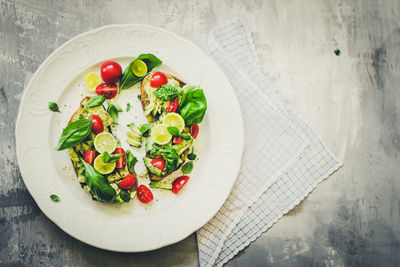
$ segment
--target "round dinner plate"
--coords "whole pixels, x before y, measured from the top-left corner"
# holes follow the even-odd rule
[[[201,227],[215,215],[229,195],[239,171],[243,147],[243,123],[239,105],[231,85],[222,71],[200,48],[187,40],[161,28],[144,25],[109,25],[78,35],[54,51],[40,66],[25,89],[20,106],[16,126],[16,140],[18,164],[26,186],[43,213],[68,234],[79,240],[96,247],[113,251],[134,252],[153,250],[182,240]],[[55,151],[55,147],[62,130],[68,123],[70,117],[79,106],[80,100],[87,95],[94,95],[86,91],[83,85],[84,77],[91,72],[99,72],[99,67],[105,60],[115,60],[124,68],[141,53],[152,53],[161,59],[163,63],[159,70],[174,74],[189,84],[198,85],[204,90],[208,104],[208,109],[200,127],[200,133],[196,140],[196,153],[198,157],[194,163],[195,167],[186,186],[176,195],[167,190],[153,189],[154,199],[150,204],[142,204],[137,199],[121,205],[100,203],[92,200],[89,194],[82,190],[73,170],[67,151]],[[140,101],[136,98],[139,92],[139,84],[121,92],[115,99],[124,110],[120,115],[119,125],[116,130],[124,148],[128,148],[123,136],[129,122],[141,123],[145,121]],[[138,174],[144,168],[141,158],[143,151],[131,149],[140,161],[137,167]],[[52,100],[59,105],[61,113],[49,111],[48,104]],[[61,202],[53,202],[50,198],[51,193],[60,196]],[[125,106],[129,102],[132,107],[129,112],[125,112]],[[150,180],[140,179],[139,183],[148,184]]]

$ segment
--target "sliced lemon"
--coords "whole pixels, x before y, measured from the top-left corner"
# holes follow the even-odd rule
[[[185,127],[185,122],[181,115],[180,115],[177,113],[171,112],[173,113],[169,113],[164,117],[163,124],[164,124],[168,126],[172,126],[178,128],[180,133]]]
[[[94,165],[93,163],[94,168],[102,174],[107,174],[112,173],[116,166],[116,163],[107,163],[103,161],[102,154],[99,154],[94,161]]]
[[[162,145],[166,144],[171,140],[172,136],[168,131],[167,128],[169,126],[162,124],[161,124],[154,126],[151,130],[151,138],[158,144]]]
[[[134,60],[131,66],[131,71],[138,77],[143,77],[147,72],[147,66],[144,61],[137,59],[135,60]]]
[[[89,73],[85,78],[84,84],[85,84],[86,89],[90,92],[95,92],[96,88],[101,82],[100,76],[95,73]]]
[[[103,132],[95,136],[94,142],[94,146],[96,150],[100,153],[102,153],[106,152],[110,153],[114,152],[117,146],[117,142],[113,135],[107,132]]]

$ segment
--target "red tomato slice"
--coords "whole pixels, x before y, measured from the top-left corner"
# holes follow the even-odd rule
[[[118,184],[121,189],[125,189],[126,190],[132,188],[132,187],[135,183],[135,176],[132,174],[130,174],[126,176],[123,180],[118,183]]]
[[[137,192],[137,196],[139,200],[143,203],[148,203],[153,200],[153,195],[149,188],[148,187],[144,185],[140,185],[138,188]]]
[[[153,87],[159,87],[163,85],[168,83],[168,79],[164,72],[156,72],[152,74],[150,82],[150,86]]]
[[[179,144],[183,142],[183,139],[180,137],[175,136],[174,138],[173,136],[173,142],[174,146],[175,144]]]
[[[199,126],[196,124],[192,124],[194,125],[191,125],[190,129],[190,133],[193,138],[196,138],[198,134],[199,130]]]
[[[174,99],[169,101],[165,109],[166,109],[167,112],[176,112],[178,108],[178,99],[176,98]]]
[[[122,69],[120,65],[116,62],[112,61],[107,61],[101,65],[101,76],[104,82],[110,83],[117,82],[120,78],[122,75]]]
[[[118,92],[118,88],[116,84],[114,83],[100,83],[96,88],[96,94],[99,95],[103,95],[106,99],[110,99],[115,97],[116,96]]]
[[[161,170],[163,170],[165,167],[165,160],[160,158],[155,158],[157,159],[153,159],[151,162],[152,165]]]
[[[172,186],[172,192],[175,194],[177,194],[188,181],[191,178],[188,176],[180,176],[173,181]]]
[[[98,134],[104,131],[104,127],[102,119],[97,115],[93,115],[88,118],[92,120],[92,131],[96,134]]]
[[[84,161],[88,163],[88,164],[92,164],[94,159],[96,155],[96,151],[90,150],[89,150],[85,152],[84,157]]]
[[[114,154],[122,154],[123,156],[117,160],[116,164],[116,168],[124,168],[126,164],[126,157],[124,149],[119,147],[115,149]]]

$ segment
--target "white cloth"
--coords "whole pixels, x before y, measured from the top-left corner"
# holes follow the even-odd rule
[[[252,38],[244,22],[237,19],[224,25],[214,28],[209,35],[208,45],[210,53],[229,78],[239,100],[243,116],[245,132],[245,148],[240,173],[229,197],[215,217],[197,232],[200,266],[219,266],[225,263],[259,236],[281,217],[300,202],[324,179],[342,165],[330,152],[310,128],[283,102],[263,72],[257,58]]]

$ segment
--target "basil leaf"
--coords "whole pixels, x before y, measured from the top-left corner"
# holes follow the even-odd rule
[[[192,152],[193,153],[188,154],[187,157],[189,160],[195,160],[197,157],[197,155]]]
[[[101,95],[97,95],[92,97],[91,97],[89,101],[86,103],[85,108],[90,108],[95,107],[101,105],[105,101],[105,97]]]
[[[51,196],[50,194],[50,199],[54,202],[59,202],[60,200],[60,199],[57,195],[53,194]]]
[[[110,203],[114,201],[116,197],[116,192],[114,188],[109,185],[105,177],[82,159],[81,160],[85,168],[85,179],[88,186],[90,188],[90,192],[96,197],[98,201]]]
[[[146,123],[144,124],[142,124],[140,128],[140,130],[143,136],[147,137],[149,133],[150,128],[151,128],[150,124]]]
[[[120,80],[119,87],[121,90],[130,88],[131,87],[135,84],[140,81],[150,72],[155,68],[161,65],[162,61],[158,58],[152,54],[141,54],[129,64],[127,68],[125,69],[123,74]],[[137,77],[131,70],[131,66],[134,60],[136,60],[137,59],[141,60],[146,64],[147,68],[147,72],[144,76],[140,77]]]
[[[125,152],[126,154],[127,162],[127,166],[129,173],[135,174],[135,172],[134,168],[136,163],[137,163],[137,159],[132,153],[130,150],[126,150]]]
[[[107,111],[110,115],[110,116],[115,124],[118,124],[118,113],[121,112],[122,112],[122,108],[120,107],[116,104],[109,102],[108,101],[108,106]]]
[[[63,131],[60,137],[57,145],[55,149],[59,151],[62,150],[72,147],[76,145],[82,141],[91,133],[92,125],[92,121],[89,119],[81,119],[70,123],[67,126]]]
[[[192,137],[187,133],[183,134],[179,134],[180,137],[184,140],[190,140]]]
[[[179,110],[181,115],[184,119],[186,125],[191,125],[201,123],[207,109],[207,103],[204,94],[203,90],[195,86],[193,86],[186,88],[182,97]]]
[[[177,169],[178,165],[178,156],[175,149],[172,147],[166,146],[168,147],[163,148],[162,151],[163,157],[166,162],[165,170],[168,172],[170,172]]]
[[[119,194],[120,198],[125,202],[129,202],[130,200],[130,193],[128,191],[122,190],[121,190]]]
[[[171,85],[167,84],[163,85],[155,91],[153,93],[155,96],[161,99],[166,100],[170,100],[174,99],[180,95],[181,91],[177,88]]]
[[[190,174],[192,172],[193,168],[193,162],[191,161],[186,163],[182,166],[182,170],[183,174]]]
[[[169,126],[171,127],[167,127],[168,132],[172,135],[175,136],[179,136],[179,129],[176,127]]]
[[[131,107],[130,103],[127,103],[126,110],[127,113],[131,108]]]
[[[341,52],[338,48],[334,50],[335,55],[338,56],[339,56]]]
[[[105,163],[114,163],[118,161],[118,159],[119,159],[124,155],[122,154],[114,154],[110,155],[108,152],[104,152],[102,155],[102,158]]]
[[[59,109],[58,105],[54,102],[49,102],[48,105],[49,109],[53,112],[58,112],[62,113],[59,111]]]

